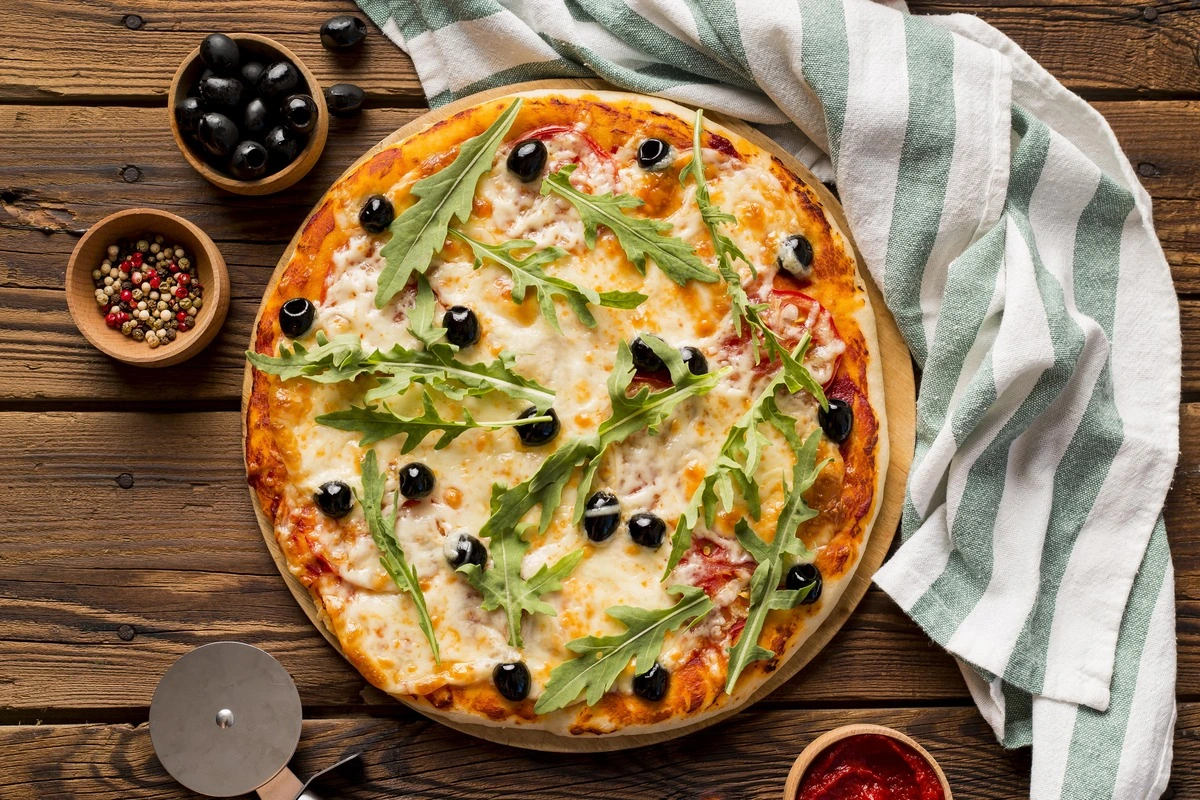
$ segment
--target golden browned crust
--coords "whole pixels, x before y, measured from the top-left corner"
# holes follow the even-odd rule
[[[828,520],[833,514],[841,523],[817,562],[828,585],[847,579],[857,564],[877,504],[879,423],[867,391],[872,352],[856,319],[866,300],[850,252],[828,219],[815,192],[774,157],[770,168],[794,200],[815,254],[813,281],[803,289],[828,308],[847,347],[829,395],[852,403],[856,416],[851,438],[840,447],[844,471],[835,486],[815,485],[811,500]],[[407,185],[452,161],[459,142],[484,130],[511,101],[497,99],[469,108],[377,153],[336,182],[300,233],[292,258],[263,302],[252,345],[256,353],[272,354],[280,337],[277,312],[284,301],[296,295],[323,298],[333,265],[332,254],[347,243],[350,233],[338,224],[335,209],[375,193],[390,193],[400,212],[406,203]],[[774,659],[753,664],[744,672],[734,696],[724,694],[725,651],[717,642],[696,653],[673,673],[668,698],[652,704],[632,695],[608,693],[596,707],[571,706],[566,730],[573,735],[605,734],[635,728],[678,726],[750,695],[799,645],[815,627],[805,623],[823,610],[823,603],[770,613],[761,643],[778,654]],[[277,540],[292,571],[336,623],[337,609],[324,601],[347,587],[314,551],[309,541],[315,510],[309,498],[288,498],[288,469],[281,442],[288,434],[272,421],[272,399],[279,380],[254,370],[251,390],[244,408],[248,478],[264,514],[277,526]],[[511,142],[542,126],[588,120],[588,132],[598,148],[612,153],[635,132],[665,139],[682,150],[691,148],[692,123],[631,96],[619,103],[549,94],[527,98],[507,138]],[[536,724],[532,699],[515,704],[500,697],[489,681],[465,686],[446,686],[404,699],[436,712],[495,725]],[[673,171],[651,177],[635,192],[646,204],[635,212],[655,217],[672,212],[682,201],[681,185]],[[357,632],[340,636],[341,651],[372,684],[383,685],[386,679],[356,643]],[[748,157],[755,146],[705,130],[705,145],[736,159]],[[722,631],[738,631],[745,600],[742,605],[720,610],[727,622]],[[668,289],[677,295],[660,301],[687,304],[690,294],[703,289],[693,284]],[[602,230],[598,247],[613,246],[611,234]],[[473,212],[484,216],[492,210],[480,200]],[[702,257],[713,255],[704,243],[698,249]],[[451,240],[446,248],[462,246]]]

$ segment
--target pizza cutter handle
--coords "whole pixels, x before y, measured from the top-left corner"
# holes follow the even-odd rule
[[[286,765],[278,774],[265,784],[256,790],[260,800],[301,800],[300,795],[305,785]],[[315,800],[315,798],[308,798],[306,793],[305,800]]]

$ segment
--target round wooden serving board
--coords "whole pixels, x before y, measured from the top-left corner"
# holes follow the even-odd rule
[[[540,730],[528,730],[458,722],[428,712],[426,707],[397,698],[438,722],[465,733],[502,744],[545,751],[570,752],[596,752],[629,749],[683,736],[718,722],[760,700],[794,676],[833,638],[866,593],[873,575],[885,559],[900,520],[906,480],[912,457],[915,429],[915,395],[914,376],[909,352],[881,295],[865,268],[858,269],[867,287],[875,313],[883,377],[890,456],[877,517],[859,565],[836,605],[819,627],[748,700],[678,728],[645,734],[614,734],[605,736],[571,737]],[[479,93],[425,113],[384,139],[347,169],[343,177],[384,149],[468,107],[509,94],[542,89],[620,91],[602,81],[562,79],[520,83]],[[849,225],[835,196],[800,162],[759,131],[742,122],[711,113],[707,117],[778,157],[780,161],[817,193],[842,237],[852,245],[857,263],[863,261],[849,234]],[[252,490],[251,495],[261,532],[278,568],[300,606],[333,647],[341,652],[340,644],[324,622],[320,611],[307,589],[291,573],[277,543],[272,522],[265,517]],[[299,231],[285,250],[263,296],[269,296],[291,258],[300,236]],[[243,420],[252,382],[251,367],[247,364],[243,387]],[[257,331],[258,317],[251,331]]]

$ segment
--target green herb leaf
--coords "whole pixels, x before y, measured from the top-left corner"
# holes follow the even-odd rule
[[[748,325],[756,362],[761,358],[760,345],[766,350],[769,358],[780,361],[789,392],[806,391],[816,398],[822,409],[828,409],[828,401],[822,389],[799,359],[791,355],[761,316],[766,305],[751,303],[742,286],[740,276],[733,266],[733,260],[737,259],[747,264],[753,274],[757,274],[753,265],[731,239],[721,231],[721,224],[736,224],[736,218],[712,203],[706,182],[702,158],[701,133],[703,126],[703,111],[698,109],[693,131],[693,157],[680,174],[681,183],[691,176],[695,184],[695,195],[702,218],[710,234],[718,262],[718,272],[727,285],[731,301],[736,327],[739,333]]]
[[[785,491],[784,505],[777,522],[774,538],[770,543],[764,542],[743,519],[734,527],[737,539],[758,564],[751,578],[749,604],[746,623],[737,641],[730,650],[726,686],[726,692],[731,693],[742,671],[752,662],[773,657],[776,653],[759,645],[758,641],[769,610],[795,607],[807,596],[809,589],[787,591],[778,589],[785,571],[785,561],[788,557],[811,558],[811,554],[796,534],[800,524],[817,516],[818,512],[808,506],[803,497],[829,461],[815,462],[820,432],[815,431],[798,447],[796,462],[793,467],[792,484]],[[790,445],[800,443],[792,422],[787,422],[785,417],[775,416],[773,420],[791,429]]]
[[[409,564],[395,535],[396,521],[396,510],[402,502],[398,487],[393,504],[393,513],[385,517],[382,511],[382,504],[387,475],[378,473],[377,457],[374,450],[369,450],[363,458],[361,465],[363,491],[359,499],[364,511],[370,534],[380,552],[380,559],[382,566],[398,587],[412,598],[418,613],[418,624],[428,640],[436,663],[441,664],[440,652],[416,570]]]
[[[590,249],[595,246],[598,226],[602,225],[611,230],[630,261],[644,274],[647,257],[675,282],[684,286],[690,279],[708,283],[714,282],[719,279],[697,256],[693,247],[677,237],[666,235],[672,226],[664,221],[627,216],[621,209],[643,206],[643,201],[629,194],[614,195],[610,193],[593,195],[582,192],[570,184],[569,177],[577,165],[566,165],[543,179],[541,194],[554,193],[569,201],[579,212],[584,224],[585,242]]]
[[[624,669],[632,662],[638,674],[648,671],[658,658],[667,632],[676,630],[693,619],[693,626],[713,609],[713,603],[701,588],[679,585],[667,590],[681,598],[670,608],[650,610],[627,606],[610,607],[606,613],[626,626],[626,631],[618,635],[601,637],[591,636],[572,640],[566,647],[580,656],[554,667],[543,693],[535,705],[535,713],[543,714],[565,707],[583,695],[588,705],[595,705],[614,684]]]
[[[364,362],[360,339],[354,333],[336,337],[331,341],[320,330],[316,335],[317,346],[310,351],[297,341],[290,350],[281,344],[278,356],[270,356],[247,350],[246,355],[251,364],[261,371],[279,376],[284,380],[304,377],[319,383],[334,383],[352,380],[372,371]]]
[[[561,297],[584,325],[591,328],[597,324],[588,304],[624,309],[634,308],[647,299],[645,295],[634,292],[608,292],[602,293],[547,274],[542,267],[566,255],[566,251],[557,247],[550,247],[534,251],[523,258],[517,258],[515,251],[533,248],[537,243],[527,240],[508,241],[498,245],[489,245],[478,241],[455,229],[450,229],[450,234],[468,244],[474,252],[476,269],[486,260],[499,264],[510,272],[513,283],[511,298],[517,304],[524,302],[530,289],[534,291],[542,315],[555,330],[562,334],[554,303],[554,297]]]
[[[464,574],[471,585],[483,595],[482,608],[486,610],[504,609],[508,623],[510,647],[522,648],[521,623],[523,613],[556,616],[554,608],[541,599],[541,595],[561,589],[563,580],[568,576],[582,558],[584,550],[576,550],[551,565],[543,564],[528,580],[521,576],[522,562],[529,546],[523,537],[525,526],[500,531],[488,541],[492,564],[486,569],[474,564],[465,564],[457,570]]]
[[[450,222],[454,219],[465,222],[470,214],[478,181],[491,167],[495,151],[511,127],[522,102],[518,97],[484,132],[463,142],[455,159],[443,169],[416,182],[410,190],[417,201],[398,216],[390,226],[391,238],[380,251],[387,262],[380,274],[375,301],[376,307],[381,308],[406,286],[413,273],[425,273],[434,254],[442,248]]]
[[[662,579],[666,581],[692,543],[692,533],[703,511],[706,525],[713,526],[718,510],[727,512],[733,507],[735,487],[745,500],[751,517],[757,521],[761,511],[756,474],[762,449],[768,443],[759,426],[764,422],[770,422],[787,437],[789,432],[795,440],[794,421],[778,410],[777,399],[779,390],[787,385],[785,371],[781,369],[763,389],[740,419],[730,429],[719,453],[679,518],[672,539],[672,547]],[[802,359],[810,342],[807,332],[795,350],[794,358]],[[797,443],[792,448],[797,457],[801,454]]]
[[[442,434],[434,446],[434,450],[441,450],[465,432],[474,429],[486,429],[491,430],[551,420],[549,415],[531,418],[481,422],[474,419],[468,410],[463,408],[463,420],[449,420],[441,417],[428,393],[422,393],[423,413],[417,417],[404,417],[397,414],[385,405],[380,408],[371,406],[351,408],[318,416],[315,420],[320,424],[340,430],[362,432],[359,446],[367,446],[392,436],[405,435],[405,440],[400,453],[406,454],[412,451],[429,435],[440,430]]]
[[[653,393],[644,386],[632,396],[627,396],[634,374],[631,352],[623,341],[619,346],[615,366],[607,381],[613,412],[600,426],[595,435],[575,438],[554,452],[529,479],[508,489],[498,485],[493,488],[491,515],[481,530],[481,536],[495,536],[497,531],[515,527],[529,510],[538,505],[542,507],[538,530],[546,530],[560,503],[563,490],[577,467],[587,465],[576,494],[575,522],[582,517],[584,503],[605,448],[645,428],[654,434],[680,403],[689,398],[703,395],[716,386],[725,371],[699,376],[690,373],[678,352],[653,337],[645,337],[667,365],[674,381],[672,386]]]
[[[319,332],[318,346],[310,352],[297,342],[291,351],[281,346],[279,355],[274,357],[248,352],[247,357],[256,368],[286,380],[301,377],[321,383],[334,383],[352,380],[364,375],[375,375],[380,381],[365,394],[366,402],[371,403],[402,393],[415,383],[425,384],[452,399],[483,395],[496,391],[531,404],[543,412],[553,404],[554,392],[514,372],[514,356],[502,352],[494,362],[467,364],[457,360],[455,346],[445,342],[433,341],[423,350],[410,350],[398,344],[389,349],[366,353],[356,335],[348,334],[327,342]]]

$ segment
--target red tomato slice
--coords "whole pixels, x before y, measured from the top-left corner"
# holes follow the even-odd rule
[[[571,176],[571,183],[581,191],[604,192],[613,190],[617,180],[617,167],[611,154],[607,153],[586,133],[572,126],[558,125],[547,125],[526,132],[521,140],[536,139],[546,143],[548,155],[546,173],[553,172],[568,164],[573,164],[578,167]]]
[[[767,323],[779,338],[781,343],[790,349],[794,347],[806,331],[810,333],[811,341],[804,362],[816,380],[823,386],[828,386],[836,376],[840,360],[847,346],[839,334],[831,313],[814,298],[802,292],[788,289],[772,288],[768,298],[769,307],[765,314]]]

